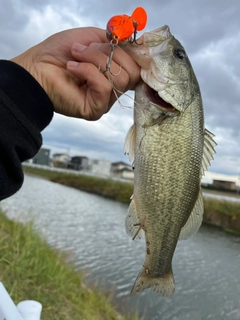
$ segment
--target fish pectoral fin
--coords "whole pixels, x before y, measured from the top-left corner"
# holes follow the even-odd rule
[[[210,131],[205,128],[204,133],[204,139],[203,154],[201,172],[201,177],[203,176],[205,172],[208,168],[210,164],[210,161],[214,159],[213,155],[217,152],[215,151],[214,147],[218,144],[214,141],[213,137],[215,136]]]
[[[198,198],[190,215],[186,223],[181,230],[179,237],[179,240],[185,240],[189,238],[194,234],[197,232],[200,227],[202,222],[204,209],[202,192],[200,189]]]
[[[135,282],[131,291],[131,295],[135,295],[135,294],[144,290],[148,288],[150,288],[157,294],[161,296],[168,297],[172,296],[175,290],[174,278],[172,270],[172,267],[166,275],[160,277],[150,276],[146,273],[146,269],[143,267],[142,271],[139,274]]]
[[[141,233],[142,229],[137,213],[136,207],[134,199],[134,196],[132,196],[132,198],[131,202],[129,206],[128,213],[125,222],[126,233],[134,240],[141,237]]]
[[[133,163],[135,157],[136,139],[136,128],[135,124],[133,124],[128,131],[125,139],[124,150],[124,154],[129,156],[128,157],[130,162]]]

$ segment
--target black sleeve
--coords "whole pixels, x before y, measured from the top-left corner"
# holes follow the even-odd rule
[[[23,182],[23,175],[21,162],[31,158],[37,153],[42,143],[42,138],[40,133],[51,121],[53,114],[53,105],[45,92],[38,82],[23,68],[16,64],[10,61],[0,60],[0,201],[14,194],[21,186]]]

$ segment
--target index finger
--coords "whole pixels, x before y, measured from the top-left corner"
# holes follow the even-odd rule
[[[117,47],[114,48],[113,59],[112,57],[113,64],[115,64],[119,66],[127,72],[129,76],[129,81],[127,86],[125,90],[131,90],[140,80],[140,68],[138,64],[121,48],[117,46]],[[94,48],[100,51],[106,55],[107,56],[109,56],[111,49],[110,43],[91,43],[88,47]]]

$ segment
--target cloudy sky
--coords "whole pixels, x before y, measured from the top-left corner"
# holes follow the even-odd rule
[[[93,26],[105,28],[107,22],[112,15],[125,13],[130,15],[136,6],[143,6],[148,14],[148,23],[145,30],[150,31],[166,24],[170,26],[172,34],[184,45],[192,64],[200,85],[204,104],[206,127],[216,135],[217,147],[217,153],[209,171],[234,175],[240,174],[240,17],[240,0],[154,0],[148,1],[138,0],[105,1],[93,0],[38,0],[0,0],[0,59],[9,59],[17,55],[56,32],[74,27]],[[82,155],[92,158],[107,159],[114,161],[129,161],[123,154],[123,146],[126,133],[132,122],[132,108],[123,108],[117,102],[109,113],[96,122],[92,122],[55,115],[54,119],[48,128],[43,131],[44,146],[51,148],[52,152],[68,152],[71,156]],[[125,97],[121,100],[124,106],[132,107],[133,101]]]

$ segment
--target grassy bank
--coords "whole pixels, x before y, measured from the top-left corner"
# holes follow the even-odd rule
[[[203,221],[206,223],[217,226],[223,229],[227,232],[240,236],[240,203],[235,202],[218,200],[211,198],[204,198],[204,214]]]
[[[23,170],[27,173],[38,175],[47,178],[52,181],[59,183],[85,191],[97,194],[120,202],[129,203],[133,190],[133,184],[108,179],[104,179],[95,177],[50,171],[26,166]],[[237,203],[219,200],[211,198],[204,198],[204,206],[205,210],[204,215],[204,222],[210,224],[220,227],[227,231],[240,235],[240,203]],[[218,192],[218,194],[226,195],[226,192]]]
[[[31,224],[23,225],[19,223],[8,220],[4,214],[0,211],[0,278],[16,305],[21,300],[31,299],[39,301],[43,305],[42,320],[113,320],[137,319],[137,316],[122,317],[118,315],[111,303],[109,298],[95,289],[88,289],[83,283],[83,276],[66,263],[66,257],[51,249],[44,240],[34,232]]]
[[[81,175],[77,175],[73,173],[56,172],[48,170],[26,166],[24,168],[24,172],[36,175],[41,176],[55,182],[62,184],[84,191],[96,194],[121,202],[125,203],[129,203],[133,190],[133,185],[130,183],[122,182],[110,179],[105,179],[92,176]]]

